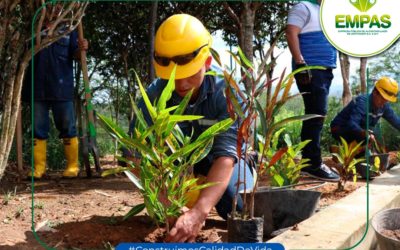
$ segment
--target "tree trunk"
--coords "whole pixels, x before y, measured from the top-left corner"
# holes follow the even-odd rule
[[[244,54],[250,62],[253,62],[253,46],[254,28],[254,24],[256,12],[259,8],[261,4],[260,2],[246,2],[242,3],[242,8],[240,14],[235,13],[228,3],[224,1],[224,7],[227,11],[229,16],[233,19],[235,26],[239,29],[238,36],[239,45],[242,50]],[[248,90],[251,86],[251,81],[247,77],[245,83]]]
[[[243,4],[243,8],[240,14],[241,27],[240,32],[239,41],[239,45],[247,58],[251,63],[253,60],[253,46],[254,26],[255,14],[255,10],[252,9],[252,3],[250,2],[246,2],[244,3]]]
[[[124,68],[125,76],[127,83],[127,89],[128,93],[132,96],[133,100],[135,98],[136,92],[132,85],[132,82],[130,76],[129,78],[128,60],[128,52],[126,51],[122,54],[122,58],[124,62]],[[129,105],[129,122],[133,119],[134,113],[134,109],[133,111],[132,105]]]
[[[13,59],[10,63],[10,67],[6,70],[8,78],[5,82],[4,90],[2,99],[3,101],[2,109],[0,112],[2,114],[2,118],[0,122],[0,141],[2,142],[0,146],[0,179],[1,179],[5,171],[13,140],[18,114],[17,110],[20,108],[20,98],[23,79],[25,70],[28,65],[30,58],[30,52],[28,51],[23,54],[23,49],[20,47],[13,52]],[[22,35],[22,41],[18,41],[20,45],[24,43]]]
[[[155,77],[153,62],[154,46],[155,26],[157,19],[157,13],[158,3],[159,2],[155,1],[151,4],[150,14],[149,27],[149,35],[148,33],[149,39],[149,73],[148,71],[149,77],[149,82],[152,82]]]
[[[349,76],[350,66],[349,56],[341,52],[339,52],[340,61],[341,71],[343,82],[343,89],[342,100],[343,106],[345,106],[351,101],[352,97],[349,80],[350,74]]]
[[[364,94],[367,92],[366,74],[366,70],[368,58],[364,57],[361,57],[360,60],[360,75],[361,93]]]

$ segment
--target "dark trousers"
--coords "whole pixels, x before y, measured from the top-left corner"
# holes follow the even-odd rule
[[[59,138],[71,138],[77,136],[77,132],[75,122],[75,114],[73,101],[34,101],[34,137],[40,139],[48,139],[49,135],[50,121],[49,113],[51,109],[52,110],[54,121],[57,128],[59,132]]]
[[[227,219],[227,216],[231,213],[232,209],[232,202],[235,195],[236,195],[237,185],[238,181],[240,183],[239,188],[239,192],[245,189],[244,182],[243,184],[245,178],[246,182],[246,190],[250,190],[254,187],[254,182],[253,175],[250,164],[247,164],[243,159],[239,166],[239,162],[235,163],[233,172],[226,190],[225,191],[220,200],[215,207],[218,213],[222,218]],[[201,174],[207,176],[209,170],[212,166],[202,166],[203,168],[199,171],[195,166],[194,172],[197,174]],[[237,204],[237,208],[236,206],[237,211],[242,211],[244,206],[243,201],[240,195],[238,195]],[[250,199],[250,195],[248,191],[247,199]]]
[[[332,69],[325,70],[312,70],[312,79],[310,84],[300,84],[296,80],[299,91],[304,94],[302,95],[305,108],[305,114],[316,114],[324,116],[327,114],[328,98],[330,86],[333,78]],[[320,139],[324,121],[324,118],[315,118],[309,120],[303,121],[302,125],[301,136],[301,141],[311,140],[302,151],[302,157],[310,159],[311,168],[316,168],[320,166],[322,162],[321,154]]]

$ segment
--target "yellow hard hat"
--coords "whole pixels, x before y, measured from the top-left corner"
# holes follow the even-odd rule
[[[155,50],[153,62],[157,76],[164,79],[169,79],[175,64],[177,64],[176,75],[176,79],[180,79],[189,77],[197,73],[202,67],[210,54],[210,48],[212,44],[212,38],[209,32],[197,18],[187,14],[177,14],[168,18],[161,24],[156,33],[155,40]]]
[[[193,208],[197,201],[200,195],[200,191],[201,192],[199,189],[195,189],[190,191],[185,194],[185,198],[187,199],[186,207],[191,208]],[[198,175],[196,183],[193,184],[189,187],[196,187],[196,186],[204,184],[206,181],[206,177],[202,175]],[[195,178],[192,174],[191,177],[191,178]]]
[[[398,87],[398,83],[393,79],[389,77],[382,77],[375,83],[375,87],[379,92],[383,98],[390,102],[395,102],[397,101]]]

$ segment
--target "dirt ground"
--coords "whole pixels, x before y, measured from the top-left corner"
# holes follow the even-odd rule
[[[37,235],[33,235],[31,221],[32,189],[30,181],[18,180],[12,168],[9,168],[0,185],[0,249],[45,249],[41,244],[62,249],[109,249],[121,242],[156,242],[161,240],[164,232],[150,221],[144,212],[126,221],[122,221],[122,217],[134,206],[143,201],[133,184],[123,175],[99,178],[60,179],[61,172],[51,172],[49,178],[34,183],[34,218]],[[226,222],[216,215],[214,210],[207,220],[205,226],[197,240],[203,242],[227,242]],[[336,192],[337,183],[328,183],[317,189],[322,192],[318,211],[350,193],[356,189],[365,185],[365,181],[360,181],[355,184],[349,181],[344,192]],[[112,164],[111,157],[102,160],[102,166],[108,167]],[[311,180],[302,178],[303,183]]]

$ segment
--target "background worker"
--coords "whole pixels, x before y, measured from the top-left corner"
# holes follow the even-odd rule
[[[305,70],[295,75],[296,83],[299,90],[302,94],[305,108],[305,114],[316,114],[324,116],[327,114],[327,107],[329,90],[333,77],[332,71],[336,66],[336,61],[337,53],[335,48],[331,45],[322,32],[319,19],[320,0],[316,3],[306,2],[301,2],[293,6],[289,12],[286,33],[288,45],[293,58],[293,70],[306,66],[325,66],[325,70],[314,69],[312,70]],[[302,173],[315,178],[327,181],[338,181],[339,177],[336,172],[331,171],[329,167],[322,163],[321,152],[320,139],[324,121],[324,117],[306,120],[302,122],[301,141],[312,140],[304,148],[302,152],[302,157],[310,159],[311,166],[306,167],[302,169]]]
[[[397,101],[398,88],[398,84],[394,79],[387,77],[381,77],[375,84],[375,86],[371,94],[360,95],[351,101],[331,122],[331,132],[333,137],[340,142],[340,137],[343,137],[347,142],[358,141],[356,142],[366,141],[367,135],[371,141],[375,140],[374,135],[368,132],[368,130],[373,130],[381,117],[388,121],[393,127],[400,131],[400,117],[395,114],[388,102],[392,102],[393,103]],[[367,116],[367,102],[368,104],[368,119]],[[369,127],[367,130],[367,118]]]
[[[39,179],[46,173],[46,152],[47,140],[49,136],[50,121],[49,114],[51,109],[56,128],[59,132],[59,138],[63,138],[64,152],[67,162],[66,170],[63,173],[63,177],[75,177],[79,174],[78,155],[78,142],[75,118],[74,101],[74,90],[73,59],[80,59],[80,50],[88,50],[88,43],[86,39],[78,41],[78,35],[77,31],[73,31],[40,51],[34,57],[34,116],[34,168],[33,177]],[[25,89],[25,100],[30,99],[30,92],[27,97],[26,93],[31,85],[31,67],[28,67],[26,82],[24,85]],[[47,14],[61,11],[61,5],[57,4],[48,8]],[[66,28],[59,31],[64,34]],[[44,26],[50,27],[51,22]],[[29,177],[33,174],[29,172]]]
[[[215,123],[229,117],[226,99],[224,94],[225,84],[224,80],[204,73],[210,70],[212,58],[210,52],[212,44],[212,38],[208,31],[198,19],[186,14],[178,14],[170,17],[161,24],[156,33],[155,40],[154,66],[158,78],[148,88],[146,92],[152,102],[161,95],[162,91],[166,85],[174,66],[177,65],[176,72],[175,89],[170,100],[167,104],[168,107],[178,105],[186,94],[193,88],[193,93],[185,114],[202,115],[203,119],[191,122],[183,122],[178,124],[185,135],[189,136],[193,133],[193,139],[197,138],[202,132]],[[214,182],[218,184],[201,190],[199,197],[192,207],[178,218],[166,239],[167,242],[194,242],[210,211],[215,206],[219,215],[226,219],[232,208],[232,201],[236,191],[236,185],[239,173],[238,158],[236,151],[238,126],[235,122],[227,131],[216,136],[210,153],[201,161],[194,166],[194,174],[206,176],[206,182]],[[252,174],[249,167],[245,166],[246,172],[247,188],[253,188]],[[151,124],[150,116],[142,99],[138,106],[143,112],[148,124]],[[238,197],[238,210],[242,209],[242,199]],[[135,121],[132,121],[130,128],[131,132]],[[243,178],[243,168],[240,176]]]

